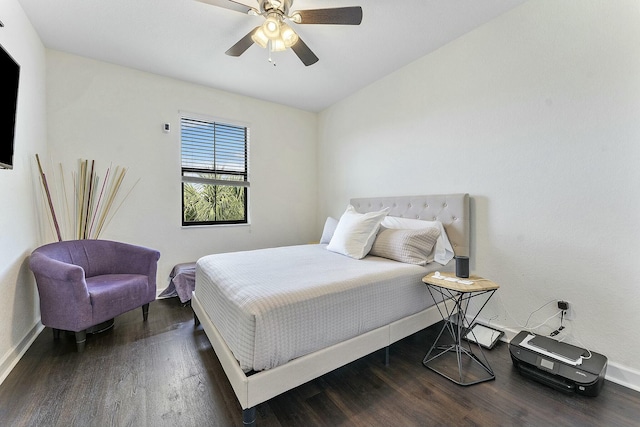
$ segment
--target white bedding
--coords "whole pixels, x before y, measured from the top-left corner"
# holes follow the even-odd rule
[[[428,272],[444,268],[436,262],[423,267],[372,256],[357,260],[326,250],[326,244],[293,246],[205,256],[197,261],[196,272],[198,283],[195,294],[245,372],[266,370],[278,366],[298,357],[356,336],[409,315],[419,312],[432,305],[433,301],[421,280]]]

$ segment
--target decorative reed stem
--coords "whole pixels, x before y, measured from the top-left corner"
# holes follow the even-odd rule
[[[47,180],[42,168],[38,154],[36,154],[36,158],[43,185],[46,195],[49,207],[51,213],[58,239],[58,241],[62,241],[62,238],[55,211],[52,201]]]

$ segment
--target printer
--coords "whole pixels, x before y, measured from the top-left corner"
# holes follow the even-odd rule
[[[509,350],[514,367],[524,376],[562,391],[569,393],[576,393],[588,396],[597,396],[604,384],[604,380],[607,364],[607,358],[603,355],[540,335],[537,335],[527,331],[521,331],[509,342]]]

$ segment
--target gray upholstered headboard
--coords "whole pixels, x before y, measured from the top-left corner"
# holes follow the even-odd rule
[[[425,220],[431,221],[436,220],[442,222],[456,255],[461,256],[469,256],[470,238],[470,219],[469,194],[446,194],[441,195],[404,196],[390,197],[353,198],[350,202],[358,212],[363,213],[380,210],[389,207],[390,211],[388,215],[392,216]]]

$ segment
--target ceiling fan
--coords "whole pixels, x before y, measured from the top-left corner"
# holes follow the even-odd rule
[[[260,8],[254,8],[232,0],[197,0],[201,2],[251,15],[265,17],[264,23],[251,31],[225,52],[228,56],[240,56],[254,43],[272,52],[285,50],[290,47],[307,67],[317,62],[318,58],[287,23],[287,21],[297,24],[320,24],[359,25],[362,20],[362,8],[358,6],[320,9],[300,10],[289,12],[294,0],[256,0]]]

